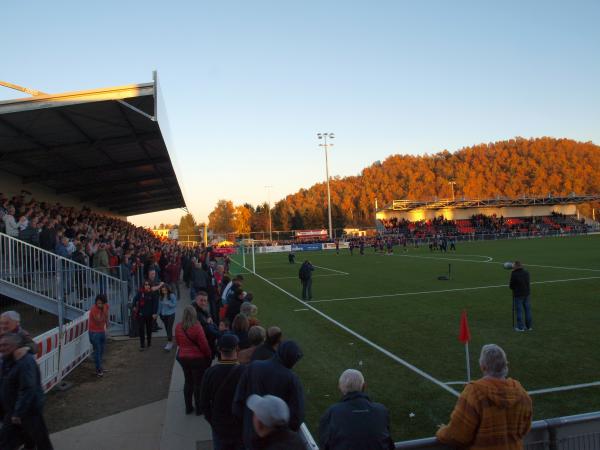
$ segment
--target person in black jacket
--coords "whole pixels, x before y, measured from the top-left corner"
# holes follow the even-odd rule
[[[525,269],[520,261],[515,261],[513,265],[509,286],[513,294],[513,308],[516,310],[517,324],[515,331],[532,331],[532,317],[530,301],[530,277],[529,272]],[[525,325],[523,322],[523,309],[525,313]]]
[[[145,333],[146,335],[147,346],[150,347],[151,343],[153,323],[156,319],[158,315],[158,298],[151,289],[151,282],[146,279],[142,288],[135,297],[133,301],[133,311],[137,318],[139,329],[140,347],[140,351],[145,350]]]
[[[282,398],[287,404],[290,411],[289,427],[294,431],[298,431],[304,419],[304,391],[299,378],[291,369],[302,357],[301,348],[293,341],[285,341],[278,348],[277,352],[270,360],[260,361],[254,361],[248,365],[238,384],[232,409],[234,415],[243,419],[243,434],[244,444],[247,449],[255,449],[257,436],[253,426],[252,412],[246,405],[247,399],[253,394],[264,395],[269,394]]]
[[[302,300],[312,300],[312,272],[314,271],[314,267],[309,260],[305,260],[299,270],[299,278],[301,282],[302,286]]]
[[[17,350],[23,345],[22,337],[16,334],[10,333],[3,335],[0,339],[0,351],[2,358],[0,385],[0,403],[2,412],[3,426],[0,432],[0,449],[12,450],[19,448],[24,444],[26,448],[35,448],[39,450],[52,450],[52,446],[43,416],[44,395],[42,390],[40,371],[32,353],[17,354]]]
[[[394,448],[394,443],[391,437],[389,413],[386,407],[379,403],[372,402],[364,392],[365,384],[363,375],[358,370],[348,369],[341,374],[338,386],[343,396],[341,401],[331,406],[321,418],[319,426],[319,447],[324,450],[361,450],[365,449],[376,450],[389,450]]]
[[[235,335],[226,333],[218,341],[217,346],[221,356],[220,361],[205,372],[202,384],[200,408],[205,418],[211,426],[214,447],[221,450],[238,450],[243,448],[242,435],[242,421],[230,413],[237,385],[244,369],[238,362],[237,358],[239,341]]]
[[[257,347],[252,356],[252,361],[261,360],[267,360],[271,358],[275,355],[277,349],[281,342],[283,338],[282,332],[280,328],[275,326],[267,328],[265,342]]]
[[[196,312],[198,321],[199,321],[203,329],[213,355],[216,355],[216,341],[220,335],[219,329],[217,324],[215,324],[210,314],[210,309],[207,292],[202,290],[197,292],[192,305]]]

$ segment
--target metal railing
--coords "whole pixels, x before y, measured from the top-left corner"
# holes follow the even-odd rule
[[[600,450],[600,412],[593,412],[584,414],[534,421],[530,431],[524,440],[524,450]],[[412,450],[444,450],[453,449],[453,447],[442,444],[432,437],[428,438],[399,442],[395,443],[395,449]]]
[[[57,315],[61,324],[64,319],[73,320],[89,310],[98,294],[105,294],[110,306],[110,319],[112,330],[127,332],[128,318],[127,302],[128,298],[128,283],[101,271],[80,264],[67,258],[62,257],[0,232],[0,293]]]

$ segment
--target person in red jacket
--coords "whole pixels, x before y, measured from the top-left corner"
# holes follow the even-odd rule
[[[94,351],[94,358],[97,376],[102,377],[104,373],[103,369],[102,362],[106,340],[106,332],[109,326],[109,307],[106,296],[103,294],[98,294],[95,299],[95,303],[90,310],[88,327],[90,344],[92,344]]]
[[[193,398],[197,416],[201,415],[200,398],[201,386],[204,374],[211,363],[211,350],[202,327],[197,319],[195,310],[191,305],[184,308],[182,321],[176,325],[175,332],[175,339],[178,346],[177,359],[183,369],[184,375],[184,397],[186,410],[186,414],[190,414],[195,411],[192,402]]]

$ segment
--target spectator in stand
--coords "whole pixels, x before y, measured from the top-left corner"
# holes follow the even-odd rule
[[[106,332],[109,326],[109,307],[105,294],[98,294],[95,299],[95,303],[90,310],[88,327],[89,333],[89,339],[94,351],[94,359],[97,377],[102,377],[104,373],[102,361],[106,342]]]
[[[204,331],[210,347],[214,354],[216,354],[216,340],[220,335],[218,326],[214,323],[210,314],[210,308],[208,302],[208,294],[204,291],[199,291],[196,295],[194,302],[192,305],[196,313],[197,319],[200,323]]]
[[[22,337],[18,334],[11,333],[3,335],[0,339],[0,352],[2,356],[0,387],[0,404],[3,414],[4,422],[0,432],[0,448],[10,450],[21,448],[21,444],[25,444],[27,448],[35,448],[39,450],[52,450],[52,446],[43,416],[44,393],[41,384],[41,375],[33,354],[27,352],[19,354],[19,350],[24,344]]]
[[[251,327],[259,325],[260,323],[256,316],[258,310],[257,306],[251,303],[251,300],[248,300],[248,297],[252,294],[247,294],[245,301],[242,304],[240,308],[240,312],[248,318],[249,325],[250,329]]]
[[[266,337],[265,342],[261,345],[257,347],[252,356],[252,361],[261,360],[268,360],[274,356],[279,346],[283,339],[282,331],[279,327],[273,326],[267,329]]]
[[[5,233],[11,237],[18,238],[19,234],[19,229],[18,224],[14,216],[15,214],[15,208],[11,205],[7,210],[3,217],[3,220],[5,228]]]
[[[209,281],[209,277],[207,273],[203,268],[201,262],[196,262],[193,264],[191,280],[192,285],[190,293],[190,298],[195,298],[196,292],[201,291],[208,292]]]
[[[437,439],[444,444],[460,447],[467,447],[471,450],[521,450],[523,446],[523,439],[531,427],[532,409],[532,400],[518,381],[507,377],[508,365],[505,352],[496,344],[489,344],[482,347],[479,363],[484,377],[466,385],[457,402],[448,425],[442,425],[436,434]]]
[[[94,255],[93,260],[93,268],[98,271],[108,275],[109,273],[109,257],[108,253],[106,249],[106,242],[101,242],[97,251]]]
[[[175,332],[175,336],[178,347],[177,359],[183,369],[185,382],[184,387],[185,413],[190,414],[195,411],[198,416],[202,414],[200,399],[201,386],[204,373],[209,366],[212,358],[212,353],[207,341],[204,331],[197,319],[196,312],[190,304],[184,309],[182,321],[176,325]]]
[[[244,302],[246,294],[241,288],[237,288],[229,298],[227,306],[226,318],[233,324],[233,321],[240,312],[241,306]]]
[[[379,403],[372,402],[364,391],[366,386],[362,372],[350,368],[341,374],[338,385],[343,397],[341,401],[330,407],[320,420],[319,429],[319,445],[322,450],[361,450],[365,449],[374,450],[394,450],[394,443],[391,437],[389,413],[386,407]]]
[[[238,338],[232,334],[225,334],[219,338],[217,346],[220,354],[219,362],[205,372],[201,390],[201,410],[212,429],[213,445],[214,450],[243,450],[242,433],[242,421],[230,413],[237,385],[244,369],[238,362]]]
[[[244,282],[244,278],[241,274],[237,274],[232,280],[228,282],[223,290],[222,296],[221,298],[223,305],[228,305],[229,300],[232,296],[229,294],[235,292],[236,288],[242,288],[243,282]]]
[[[249,342],[248,337],[249,326],[247,317],[242,313],[236,315],[231,325],[231,332],[237,336],[239,341],[239,347],[241,350],[246,349],[250,346]]]
[[[20,322],[21,321],[19,313],[11,310],[3,312],[0,316],[0,336],[7,334],[17,334],[22,337],[23,347],[35,355],[37,352],[37,345],[26,330],[21,327]]]
[[[176,310],[177,302],[177,298],[173,292],[170,289],[168,285],[165,284],[161,286],[159,293],[159,305],[158,314],[165,327],[167,338],[167,343],[163,349],[168,352],[173,348],[172,339],[172,333]]]
[[[248,332],[248,339],[249,347],[240,351],[238,356],[239,364],[248,364],[252,361],[252,357],[258,347],[264,343],[265,339],[266,333],[264,328],[260,326],[252,326]]]
[[[158,309],[158,298],[151,292],[151,285],[149,281],[145,281],[143,287],[134,298],[133,305],[133,312],[137,319],[140,343],[140,351],[145,350],[145,343],[146,341],[149,348],[151,344],[153,321],[157,319]]]
[[[252,418],[253,428],[257,436],[254,448],[261,450],[305,450],[306,447],[298,434],[290,430],[289,424],[290,418],[290,411],[288,405],[280,398],[276,396],[270,395],[261,396],[257,395],[251,395],[248,399],[246,405],[253,413]]]
[[[255,448],[255,441],[257,437],[252,424],[252,412],[246,405],[248,398],[254,394],[263,395],[270,394],[282,398],[287,404],[290,410],[290,428],[297,432],[304,419],[304,394],[302,385],[298,376],[291,370],[302,357],[302,353],[299,346],[293,341],[286,341],[280,345],[275,356],[269,360],[263,361],[255,361],[248,365],[238,384],[232,410],[237,417],[243,419],[243,431],[244,445],[249,449]]]

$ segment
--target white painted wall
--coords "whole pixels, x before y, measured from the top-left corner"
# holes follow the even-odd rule
[[[35,200],[53,203],[57,202],[65,206],[74,207],[79,209],[85,206],[89,207],[92,211],[125,220],[127,220],[127,216],[121,216],[111,211],[97,206],[92,203],[83,203],[77,197],[66,195],[59,195],[53,190],[41,185],[34,183],[23,184],[21,178],[0,170],[0,191],[9,198],[15,195],[19,195],[22,189],[32,193]]]

